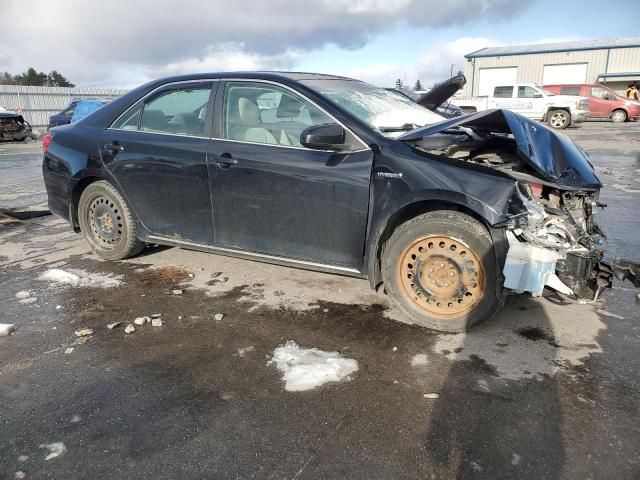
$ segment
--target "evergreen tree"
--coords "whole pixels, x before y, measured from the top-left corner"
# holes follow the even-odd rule
[[[415,84],[414,87],[414,91],[421,91],[423,90],[423,86],[420,81],[421,80],[417,79]]]
[[[398,78],[395,83],[396,88],[398,89],[402,89],[403,85],[403,84],[402,80]]]

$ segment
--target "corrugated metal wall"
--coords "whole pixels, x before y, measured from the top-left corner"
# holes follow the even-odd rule
[[[522,83],[543,83],[544,65],[550,65],[588,63],[586,82],[591,83],[597,83],[599,74],[605,73],[640,72],[640,48],[620,48],[616,49],[610,49],[548,53],[521,55],[515,55],[492,57],[481,57],[464,60],[470,60],[465,62],[465,74],[467,81],[464,91],[464,95],[478,95],[480,69],[485,68],[508,67],[518,67],[517,82]],[[609,60],[607,65],[607,56]]]
[[[0,85],[0,106],[10,110],[21,109],[24,117],[34,127],[46,126],[50,115],[60,112],[75,98],[105,98],[112,99],[126,93],[125,89],[81,87],[70,88],[60,87],[40,87],[28,86]]]

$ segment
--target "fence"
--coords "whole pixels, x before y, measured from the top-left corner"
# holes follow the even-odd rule
[[[99,98],[114,99],[128,91],[124,89],[82,87],[48,87],[28,86],[0,85],[0,106],[10,110],[20,109],[25,119],[34,127],[43,127],[47,125],[49,116],[62,111],[74,98]]]

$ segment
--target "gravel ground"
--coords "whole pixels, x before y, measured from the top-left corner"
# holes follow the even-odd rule
[[[0,478],[12,478],[21,471],[29,478],[265,478],[588,479],[640,479],[640,307],[634,303],[637,291],[619,282],[598,305],[581,305],[552,295],[539,299],[517,296],[497,317],[468,334],[444,336],[405,323],[384,297],[369,290],[367,281],[287,268],[173,248],[151,248],[127,262],[102,262],[62,220],[48,215],[26,221],[0,223],[0,323],[16,324],[15,334],[0,339]],[[564,132],[589,152],[605,186],[600,199],[610,206],[597,219],[608,230],[615,255],[637,259],[640,234],[640,124],[589,123]],[[347,378],[306,391],[289,391],[272,356],[290,341],[303,348],[316,348],[358,362]],[[0,149],[0,207],[26,207],[43,201],[39,145],[1,144]],[[123,329],[136,318],[161,312],[163,326],[139,325],[128,335]],[[73,285],[38,279],[51,269],[63,270],[47,278],[70,278]],[[90,328],[93,334],[79,338],[73,332]],[[30,297],[19,299],[14,294],[27,290]],[[51,451],[63,453],[46,461]],[[107,324],[124,322],[111,330]]]

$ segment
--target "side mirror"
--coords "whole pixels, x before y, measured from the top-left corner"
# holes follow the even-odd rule
[[[337,124],[324,124],[311,126],[302,131],[300,138],[300,142],[303,146],[311,149],[326,150],[341,150],[345,143],[346,135],[344,128]]]

